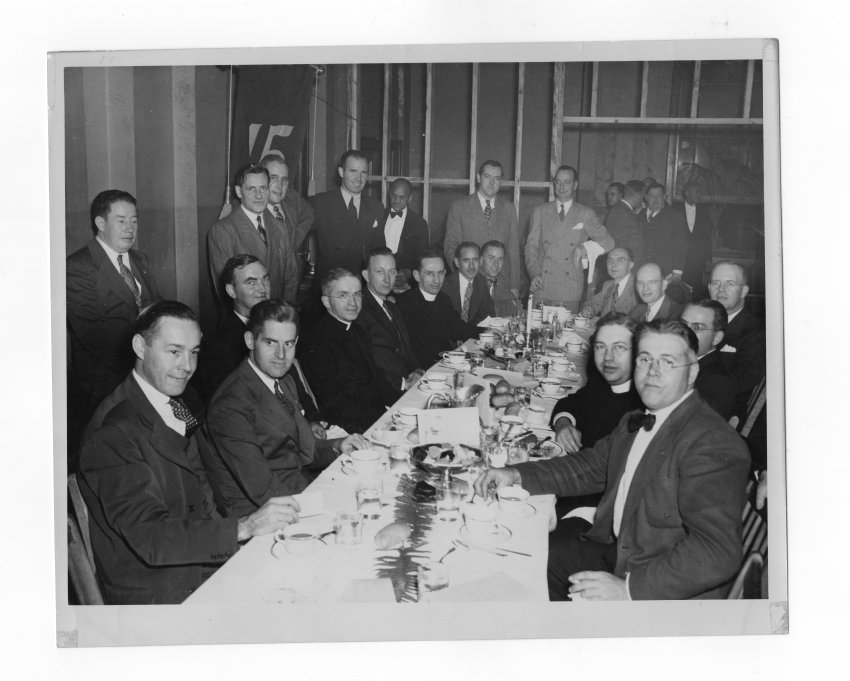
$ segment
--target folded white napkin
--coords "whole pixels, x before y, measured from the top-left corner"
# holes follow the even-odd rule
[[[583,243],[587,254],[589,264],[588,268],[587,279],[588,282],[592,282],[594,273],[595,265],[598,256],[605,252],[605,249],[598,243],[592,240],[588,240]]]

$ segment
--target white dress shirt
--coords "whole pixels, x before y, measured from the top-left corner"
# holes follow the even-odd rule
[[[565,216],[569,211],[573,204],[573,200],[571,199],[565,202],[561,202],[560,200],[556,200],[558,213],[563,209]]]
[[[388,215],[387,221],[384,228],[386,245],[394,254],[397,253],[400,240],[406,218],[407,208],[402,211],[402,216],[396,216]]]
[[[696,211],[696,205],[685,202],[685,211],[688,227],[692,234],[694,230]]]
[[[121,254],[114,250],[99,237],[97,237],[97,241],[101,246],[109,259],[120,275],[120,267],[118,261],[118,256],[122,255],[122,261],[125,266],[132,271],[130,264],[129,252]],[[142,291],[142,286],[140,281],[134,276],[134,280],[135,280],[140,292]]]
[[[275,385],[275,379],[271,378],[260,369],[257,366],[249,356],[248,361],[249,365],[255,372],[262,381],[269,389],[275,395],[274,383]]]
[[[464,299],[467,288],[473,286],[473,280],[467,279],[463,274],[459,273],[458,279],[459,283],[459,289],[461,310],[463,310]]]
[[[617,282],[616,285],[618,289],[618,298],[623,296],[626,290],[626,288],[630,280],[631,274],[630,273],[624,277]]]
[[[486,206],[486,202],[489,200],[491,209],[495,210],[496,197],[490,198],[486,197],[478,190],[477,195],[481,206],[482,212],[484,211]]]
[[[647,313],[647,321],[651,321],[655,318],[658,313],[661,306],[666,296],[662,295],[656,302],[649,306]]]
[[[253,225],[255,229],[259,232],[257,218],[261,216],[261,213],[255,213],[247,209],[243,203],[241,207],[244,212],[247,216]],[[267,226],[265,225],[265,221],[263,221],[263,226],[267,231]]]
[[[185,438],[186,430],[186,422],[176,417],[170,404],[169,403],[170,397],[162,393],[149,383],[134,369],[132,375],[151,404],[167,426]]]
[[[341,187],[341,191],[344,202],[345,202],[346,208],[350,205],[350,202],[353,198],[355,207],[357,210],[358,217],[360,210],[360,203],[361,195],[359,194],[355,195],[348,192],[345,188]]]

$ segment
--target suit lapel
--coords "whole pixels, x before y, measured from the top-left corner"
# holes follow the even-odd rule
[[[138,313],[133,295],[113,264],[99,244],[92,242],[89,247],[90,254],[98,272],[97,280],[101,300],[109,300],[111,294],[118,298],[132,309],[134,314]]]

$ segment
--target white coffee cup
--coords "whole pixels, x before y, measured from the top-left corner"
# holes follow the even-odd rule
[[[447,381],[448,377],[446,374],[435,372],[428,372],[422,379],[423,384],[428,388],[434,390],[444,390],[449,386]]]
[[[546,425],[547,421],[547,413],[545,408],[535,405],[530,405],[527,409],[527,421],[536,425]]]
[[[383,443],[391,444],[400,441],[404,436],[404,432],[398,425],[391,424],[384,428],[375,428],[373,431],[373,435],[375,439]]]
[[[444,360],[450,364],[459,366],[463,364],[466,360],[466,353],[462,351],[452,351],[440,353]]]
[[[559,379],[555,378],[543,378],[540,382],[541,389],[544,394],[552,396],[557,395],[561,390],[561,383]]]
[[[582,343],[567,343],[566,348],[567,346],[567,351],[573,354],[581,354],[583,347]]]
[[[507,415],[500,418],[500,428],[502,433],[505,434],[512,428],[516,426],[521,427],[525,424],[521,417],[514,415]]]
[[[401,407],[392,414],[392,419],[395,423],[407,426],[416,426],[418,421],[418,409],[411,407]]]
[[[464,523],[469,534],[473,537],[489,538],[498,533],[498,525],[496,521],[498,513],[495,507],[491,505],[473,504],[466,504],[463,511]]]
[[[590,324],[589,320],[583,317],[578,316],[573,319],[573,323],[576,328],[584,329],[589,328]]]
[[[501,511],[507,514],[513,514],[521,512],[526,504],[530,494],[528,491],[517,485],[501,487],[497,490],[498,505]]]
[[[318,533],[314,527],[305,523],[297,523],[285,526],[282,531],[278,531],[275,536],[278,541],[283,541],[286,549],[290,553],[294,555],[305,555],[311,553],[317,548],[318,540]]]
[[[481,346],[486,347],[492,347],[495,341],[495,335],[492,333],[482,333],[479,335],[479,339]]]
[[[359,475],[374,475],[379,472],[384,457],[383,453],[375,449],[353,450],[349,455],[342,457],[342,464],[350,468]]]
[[[550,372],[554,372],[556,373],[563,374],[567,372],[569,364],[567,359],[562,355],[560,356],[554,356],[550,358]]]

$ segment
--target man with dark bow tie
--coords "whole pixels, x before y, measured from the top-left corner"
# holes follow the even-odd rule
[[[634,381],[646,410],[626,414],[613,432],[590,447],[570,456],[487,471],[475,481],[476,492],[485,497],[489,488],[518,483],[533,494],[552,493],[562,496],[603,492],[592,524],[580,520],[573,535],[550,545],[548,576],[551,600],[578,598],[593,600],[724,598],[742,561],[742,517],[750,458],[745,444],[730,425],[693,390],[698,371],[696,335],[683,322],[676,321],[642,323],[637,327]]]

